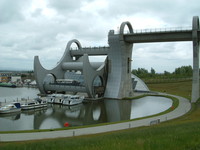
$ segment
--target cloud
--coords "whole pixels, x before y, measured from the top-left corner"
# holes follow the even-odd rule
[[[29,69],[33,69],[33,59],[35,55],[38,55],[43,65],[48,68],[52,68],[61,58],[64,52],[67,42],[72,39],[77,39],[81,42],[82,46],[104,46],[108,44],[108,32],[112,29],[117,30],[123,21],[130,21],[134,29],[162,28],[182,26],[192,26],[192,17],[196,15],[200,17],[200,7],[197,0],[190,0],[190,2],[183,0],[150,0],[142,0],[138,1],[134,0],[125,0],[121,1],[113,0],[76,0],[78,1],[61,0],[57,1],[53,0],[47,0],[41,1],[35,0],[29,1],[19,0],[15,1],[11,0],[0,0],[0,47],[1,53],[0,68]],[[192,49],[191,42],[179,43],[173,43],[134,44],[133,53],[133,68],[141,67],[146,68],[154,66],[161,71],[168,69],[172,71],[175,65],[192,65]],[[170,61],[173,65],[168,65]],[[158,66],[157,60],[160,62]]]
[[[17,21],[22,21],[24,19],[23,12],[22,13],[23,7],[24,7],[28,4],[22,0],[15,1],[11,0],[1,0],[0,3],[0,24],[5,23],[7,23]]]

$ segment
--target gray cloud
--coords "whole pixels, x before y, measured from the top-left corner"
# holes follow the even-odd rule
[[[56,9],[57,11],[61,13],[65,12],[69,12],[69,11],[73,12],[75,9],[79,9],[81,5],[81,0],[72,1],[70,0],[61,0],[57,1],[53,0],[48,0],[49,3],[48,6],[49,7]]]
[[[191,17],[194,15],[198,15],[200,11],[199,12],[198,0],[193,0],[189,1],[185,0],[161,0],[163,1],[157,0],[139,0],[141,1],[135,0],[125,0],[121,1],[111,0],[109,2],[109,11],[107,12],[112,18],[113,14],[114,14],[118,16],[123,15],[129,15],[127,16],[138,14],[144,14],[147,16],[155,17],[160,18],[164,21],[171,24],[180,24],[178,25],[186,24],[187,26],[188,21],[191,21]]]
[[[14,21],[20,21],[24,20],[23,11],[24,7],[25,7],[29,4],[26,1],[20,0],[15,1],[11,0],[1,0],[0,3],[0,24],[3,23],[8,23]]]
[[[180,26],[191,26],[192,22],[192,17],[195,15],[200,16],[200,7],[197,0],[192,0],[188,1],[184,0],[150,0],[142,0],[138,1],[134,0],[125,0],[121,1],[113,0],[80,0],[76,1],[62,0],[56,1],[52,0],[40,1],[29,1],[19,0],[15,1],[11,0],[0,0],[0,55],[1,59],[0,68],[28,69],[32,69],[33,59],[34,55],[39,55],[43,65],[48,68],[52,68],[59,61],[63,54],[68,41],[75,38],[79,40],[83,46],[102,46],[107,45],[107,36],[110,29],[117,29],[120,25],[122,21],[130,21],[134,28],[160,28]],[[141,67],[146,68],[154,67],[160,71],[167,70],[172,70],[177,65],[187,65],[192,63],[191,54],[192,56],[191,43],[166,43],[144,44],[135,44],[133,51],[133,68]],[[160,63],[156,63],[157,59]]]

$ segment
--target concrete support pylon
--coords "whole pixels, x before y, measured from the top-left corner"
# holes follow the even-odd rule
[[[200,30],[199,25],[199,18],[198,16],[194,16],[193,19],[192,27],[192,31],[193,47],[193,72],[192,89],[192,94],[191,101],[192,103],[196,102],[199,98],[199,48],[200,44],[199,46],[198,31]]]
[[[130,33],[133,33],[133,29],[130,23],[128,22],[123,22],[120,27],[120,32],[115,34],[114,30],[110,30],[108,37],[108,40],[110,48],[108,52],[108,77],[107,84],[105,92],[104,97],[109,98],[121,99],[125,97],[129,97],[133,96],[132,82],[131,75],[131,61],[132,53],[133,43],[129,43],[124,40],[124,30],[125,26],[127,26],[129,30]]]

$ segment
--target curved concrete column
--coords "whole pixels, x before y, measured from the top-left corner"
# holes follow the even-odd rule
[[[199,18],[198,16],[194,16],[193,18],[192,27],[192,31],[193,47],[193,73],[192,90],[192,102],[196,102],[198,100],[199,96],[199,46],[198,31],[200,30],[199,23]]]
[[[125,22],[123,22],[120,27],[120,34],[124,34],[124,29],[126,25],[128,26],[130,33],[133,33],[133,29],[131,23],[127,21]]]
[[[88,96],[94,98],[95,96],[94,90],[93,87],[93,83],[96,77],[98,76],[102,78],[103,80],[103,86],[105,87],[106,80],[107,76],[106,77],[107,72],[106,65],[106,61],[101,67],[100,66],[98,70],[95,70],[91,65],[89,61],[88,55],[86,54],[84,54],[83,57],[83,69],[82,67],[84,80],[85,82],[86,90],[88,94]]]
[[[115,34],[112,30],[109,32],[108,39],[110,47],[110,49],[108,52],[108,77],[106,89],[104,96],[104,97],[109,98],[114,98],[119,99],[132,96],[133,92],[132,86],[131,71],[131,65],[132,49],[133,45],[134,44],[125,42],[123,36],[124,38],[124,31],[125,25],[127,25],[131,33],[133,32],[132,25],[128,22],[123,22],[120,27],[120,34]]]
[[[37,56],[34,57],[34,72],[36,80],[36,82],[41,93],[41,94],[45,94],[46,92],[44,88],[44,82],[45,78],[48,74],[52,74],[55,78],[55,80],[64,78],[65,69],[64,71],[62,68],[62,64],[65,62],[71,62],[73,61],[71,56],[70,54],[70,50],[72,43],[76,43],[79,49],[80,48],[81,50],[81,45],[79,41],[75,39],[70,41],[69,41],[67,45],[64,53],[61,59],[58,63],[56,67],[50,70],[43,68],[39,60],[39,57]]]
[[[82,50],[81,44],[78,40],[74,39],[74,40],[69,41],[66,47],[65,52],[63,56],[59,62],[56,67],[51,70],[48,70],[42,67],[39,60],[38,56],[35,56],[34,61],[34,70],[37,84],[40,91],[43,94],[47,93],[47,90],[60,92],[65,91],[81,92],[85,92],[87,93],[89,97],[95,97],[93,83],[96,77],[99,76],[103,81],[103,86],[105,87],[107,77],[107,73],[106,60],[103,64],[98,62],[94,62],[90,63],[89,60],[87,53],[80,57],[77,57],[80,59],[74,60],[73,61],[71,54],[70,55],[71,46],[74,42],[77,46],[79,51]],[[67,70],[80,70],[82,71],[85,83],[85,87],[81,87],[72,86],[74,87],[66,86],[61,86],[52,85],[48,84],[53,82],[51,81],[56,81],[56,79],[64,79],[64,75],[66,71]]]

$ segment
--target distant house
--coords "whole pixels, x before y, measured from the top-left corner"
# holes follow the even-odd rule
[[[16,83],[22,82],[21,76],[11,76],[11,82]]]
[[[11,76],[12,74],[11,73],[7,73],[1,72],[0,75],[0,82],[10,82],[11,80]]]

